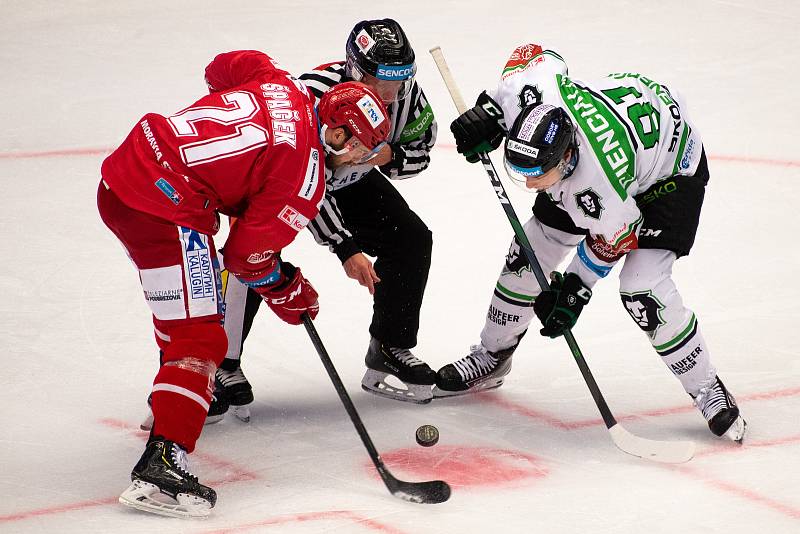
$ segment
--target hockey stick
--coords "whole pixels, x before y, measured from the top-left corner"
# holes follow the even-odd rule
[[[389,491],[394,496],[413,503],[422,503],[433,504],[445,502],[450,498],[451,488],[446,482],[438,480],[423,482],[408,482],[397,479],[388,470],[376,449],[333,364],[309,315],[305,312],[302,316],[302,321],[315,348],[350,418],[369,454],[371,459]]]
[[[593,376],[571,331],[567,330],[564,336],[575,360],[615,444],[623,452],[645,459],[666,463],[680,463],[688,461],[694,456],[695,442],[685,441],[659,441],[638,437],[625,430],[616,420],[610,410]],[[532,269],[540,288],[545,289],[550,286],[530,242],[525,233],[488,154],[482,152],[479,157],[518,240]],[[442,53],[441,49],[437,46],[430,51],[459,114],[465,113],[467,108]]]

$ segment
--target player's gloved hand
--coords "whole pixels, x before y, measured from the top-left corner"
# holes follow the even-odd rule
[[[506,134],[506,126],[502,110],[498,104],[484,91],[479,96],[475,106],[465,112],[452,122],[450,128],[455,138],[458,152],[464,155],[469,163],[479,162],[479,153],[488,153],[498,148]]]
[[[579,276],[573,273],[562,274],[554,271],[549,289],[542,292],[534,301],[534,311],[544,326],[540,331],[541,335],[553,338],[563,335],[567,329],[571,329],[575,324],[583,308],[590,300],[592,292],[582,281]]]
[[[318,294],[311,284],[302,274],[300,269],[287,262],[281,262],[281,270],[285,276],[285,280],[277,285],[257,290],[268,305],[278,317],[289,324],[298,325],[302,323],[301,315],[307,312],[312,319],[316,317],[319,311]]]

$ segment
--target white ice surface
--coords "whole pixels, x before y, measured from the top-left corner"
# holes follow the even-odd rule
[[[0,173],[4,208],[0,214],[0,347],[0,532],[372,532],[395,533],[450,532],[800,532],[800,365],[795,340],[800,265],[795,226],[800,188],[800,159],[796,134],[800,6],[788,0],[665,2],[443,2],[225,2],[17,1],[0,2]],[[515,357],[513,372],[502,388],[477,398],[440,400],[423,407],[373,397],[359,388],[372,303],[364,290],[345,277],[337,260],[304,233],[285,254],[303,268],[322,295],[318,329],[376,444],[395,476],[411,481],[440,477],[453,483],[453,499],[439,506],[414,505],[392,498],[380,482],[303,329],[282,324],[269,313],[260,314],[246,348],[244,367],[257,396],[249,426],[230,418],[203,431],[192,469],[219,492],[212,518],[201,523],[152,517],[115,504],[143,447],[144,434],[136,431],[157,363],[149,316],[135,275],[117,242],[97,217],[94,198],[104,151],[116,146],[144,112],[172,113],[204,93],[203,68],[217,52],[245,48],[266,50],[295,73],[343,56],[344,37],[357,20],[387,16],[400,20],[418,53],[419,78],[437,114],[441,133],[429,171],[397,187],[434,232],[434,252],[417,353],[435,368],[463,355],[476,338],[512,232],[480,167],[466,165],[454,151],[448,125],[456,114],[426,50],[440,44],[468,101],[492,84],[515,45],[531,40],[552,46],[566,58],[572,75],[586,79],[617,70],[640,71],[680,89],[705,140],[712,174],[698,239],[691,256],[677,263],[674,274],[688,305],[696,311],[722,377],[738,398],[750,426],[743,448],[713,438],[681,389],[618,304],[615,275],[600,284],[574,333],[611,407],[628,430],[649,438],[696,440],[699,454],[683,467],[671,468],[626,456],[613,446],[565,344],[529,334]],[[415,446],[414,429],[427,422],[441,431],[440,443],[429,450]],[[527,217],[532,197],[509,187],[520,217]]]

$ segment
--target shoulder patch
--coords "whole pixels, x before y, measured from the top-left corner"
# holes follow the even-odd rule
[[[401,143],[407,143],[419,138],[430,128],[434,121],[434,115],[431,107],[428,103],[416,119],[411,122],[406,124],[401,133],[399,141]]]
[[[542,103],[542,92],[534,85],[525,85],[519,93],[518,96],[518,106],[522,109],[531,105],[538,105]]]
[[[509,58],[503,70],[502,78],[504,79],[517,71],[524,70],[531,61],[538,56],[541,56],[542,52],[543,52],[541,46],[536,44],[526,44],[516,48]]]
[[[574,194],[578,208],[579,208],[587,218],[588,217],[599,220],[604,207],[601,202],[602,198],[593,189],[589,188]]]

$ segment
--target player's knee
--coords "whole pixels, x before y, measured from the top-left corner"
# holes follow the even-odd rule
[[[217,366],[222,362],[227,351],[228,343],[227,336],[219,321],[211,321],[186,324],[170,328],[170,343],[163,352],[163,362],[175,361],[190,357],[208,361]]]
[[[419,217],[415,216],[409,218],[407,222],[403,227],[403,240],[416,248],[421,252],[432,250],[432,233],[425,223]]]
[[[662,285],[666,278],[662,273],[651,273],[638,271],[636,272],[626,272],[621,274],[619,279],[620,283],[619,291],[621,295],[627,295],[645,292],[652,292],[657,286]]]

